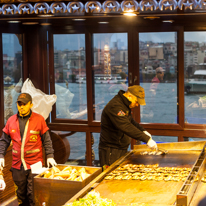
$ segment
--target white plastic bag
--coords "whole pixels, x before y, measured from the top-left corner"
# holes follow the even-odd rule
[[[69,91],[71,90],[64,88],[65,87],[58,85],[56,82],[55,87],[55,92],[58,98],[57,99],[56,105],[57,113],[57,118],[67,118],[67,119],[71,118],[71,114],[69,110],[69,108],[74,96],[74,94]]]
[[[52,107],[53,105],[56,101],[57,100],[57,96],[53,94],[54,95],[48,95],[44,93],[40,90],[35,88],[33,84],[29,78],[27,78],[25,82],[23,84],[21,91],[23,93],[28,93],[32,96],[32,100],[33,106],[31,109],[35,112],[42,115],[46,121],[47,117],[48,119],[49,113],[52,111]]]

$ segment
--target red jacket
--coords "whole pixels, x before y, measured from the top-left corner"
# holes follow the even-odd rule
[[[32,112],[31,116],[27,122],[25,127],[24,134],[22,140],[20,134],[19,123],[17,115],[14,115],[9,118],[3,130],[7,135],[10,135],[12,142],[13,146],[12,151],[13,160],[12,161],[12,167],[17,169],[21,169],[20,168],[22,162],[25,170],[30,169],[30,165],[31,165],[39,161],[43,162],[43,157],[42,146],[41,135],[42,135],[48,130],[49,130],[43,117],[43,116],[40,115],[36,113]]]
[[[155,76],[152,80],[152,82],[150,86],[150,90],[152,90],[156,91],[157,89],[157,87],[160,82],[160,80]]]

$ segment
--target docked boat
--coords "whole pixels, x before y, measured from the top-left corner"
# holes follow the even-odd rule
[[[126,79],[122,79],[121,76],[114,76],[102,74],[95,74],[94,78],[94,82],[97,84],[115,84],[126,83],[127,80]],[[86,75],[77,75],[76,83],[86,83]]]
[[[188,79],[185,83],[185,92],[188,93],[206,93],[206,70],[196,70],[192,79]]]

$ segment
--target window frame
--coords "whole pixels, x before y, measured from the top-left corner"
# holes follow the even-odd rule
[[[137,27],[134,33],[136,34],[137,38],[134,39],[135,45],[136,45],[134,49],[135,49],[134,55],[138,56],[139,57],[139,33],[152,33],[157,32],[155,33],[162,32],[177,32],[177,100],[179,100],[177,103],[178,108],[177,109],[177,116],[179,117],[179,121],[177,124],[167,123],[142,123],[141,121],[141,125],[146,129],[151,129],[172,130],[184,130],[184,97],[183,99],[184,93],[184,69],[182,70],[179,68],[184,68],[184,60],[182,63],[181,58],[184,59],[184,50],[180,47],[184,44],[182,42],[183,38],[182,34],[183,30],[183,27],[179,26],[169,26],[164,28],[159,26],[155,27],[149,27],[151,28],[145,27]],[[136,71],[135,75],[137,76],[137,84],[139,84],[139,58],[135,62],[135,67],[138,68]],[[141,112],[139,106],[135,111],[135,117],[139,117],[136,121],[140,122],[140,115],[136,114]]]
[[[186,26],[184,27],[183,36],[183,44],[184,42],[184,33],[187,32],[206,32],[206,26]],[[205,130],[205,124],[193,124],[185,123],[185,129],[189,129],[189,130],[191,129],[194,130],[192,129],[197,130],[195,129]],[[183,52],[184,50],[184,43],[183,45]],[[190,135],[188,134],[187,136],[189,137]],[[184,108],[185,110],[185,106],[184,104]],[[200,135],[202,136],[201,133]],[[198,135],[197,137],[199,137]],[[184,59],[183,60],[184,62]]]
[[[1,80],[0,87],[0,94],[2,98],[0,100],[0,106],[1,104],[0,113],[2,114],[0,120],[0,125],[2,125],[2,129],[4,124],[5,126],[4,117],[4,87],[3,72],[4,74],[3,67],[3,39],[2,34],[22,34],[22,76],[23,74],[22,79],[24,81],[26,76],[28,76],[28,72],[26,68],[26,63],[27,63],[26,59],[27,59],[25,42],[25,34],[21,28],[2,28],[1,32],[0,33],[0,54],[2,54],[0,57],[0,82]]]

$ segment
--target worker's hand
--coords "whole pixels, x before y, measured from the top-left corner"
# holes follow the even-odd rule
[[[47,161],[47,166],[48,168],[51,164],[52,167],[58,164],[56,162],[53,158],[48,158]]]
[[[151,134],[149,132],[145,131],[143,131],[145,134],[151,138],[152,138]]]
[[[6,186],[5,181],[2,179],[0,179],[0,190],[4,190]]]
[[[157,145],[155,141],[151,138],[150,139],[147,143],[147,146],[151,149],[157,149]]]
[[[4,158],[0,158],[0,169],[3,170],[3,168],[5,165],[5,163]]]

